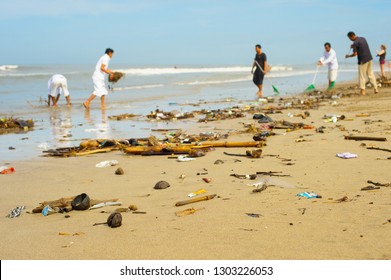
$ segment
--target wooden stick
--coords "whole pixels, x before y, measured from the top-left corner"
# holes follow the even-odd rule
[[[208,141],[206,142],[202,142],[202,145],[198,145],[192,144],[185,145],[183,144],[179,146],[144,146],[126,147],[122,150],[126,153],[134,154],[153,153],[155,152],[159,154],[164,151],[175,153],[185,153],[183,154],[189,153],[191,149],[197,149],[213,147],[257,147],[261,145],[262,141],[238,142],[218,142]]]
[[[376,137],[360,136],[345,136],[345,140],[354,140],[359,141],[363,140],[376,141],[386,141],[388,140],[384,137]]]
[[[112,148],[103,148],[101,149],[93,150],[82,152],[77,152],[73,154],[76,156],[81,156],[93,154],[100,153],[104,153],[109,152],[113,150]]]
[[[367,149],[379,150],[384,151],[391,152],[391,149],[380,148],[374,147],[367,147]]]
[[[174,205],[177,206],[181,206],[185,205],[202,201],[206,200],[210,200],[216,197],[218,195],[214,194],[212,195],[208,195],[191,199],[183,201],[178,202]]]
[[[277,174],[277,173],[281,173],[283,172],[270,171],[268,172],[256,172],[256,174],[261,175],[275,176],[278,177],[290,177],[290,175]]]

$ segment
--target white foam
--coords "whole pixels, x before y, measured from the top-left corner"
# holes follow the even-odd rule
[[[115,92],[116,91],[131,90],[138,90],[142,89],[155,88],[162,87],[165,85],[161,84],[153,84],[149,85],[144,85],[136,86],[120,87],[114,87]]]
[[[13,70],[18,68],[18,65],[1,65],[0,68],[1,71],[8,71]]]
[[[174,67],[170,68],[166,67],[160,68],[131,68],[121,69],[115,70],[131,75],[138,75],[142,76],[155,75],[162,75],[183,74],[206,73],[247,73],[251,71],[250,66],[235,66],[231,67],[211,67],[187,68]],[[281,65],[271,66],[271,71],[275,72],[282,71],[293,71],[293,67]]]
[[[242,82],[251,80],[251,76],[248,76],[250,77],[237,79],[221,80],[202,81],[184,82],[178,82],[174,84],[176,85],[181,85],[179,86],[190,85],[201,85],[218,84],[235,83]]]

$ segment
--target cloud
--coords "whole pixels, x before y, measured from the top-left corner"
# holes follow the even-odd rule
[[[26,17],[52,17],[68,15],[100,15],[109,13],[113,14],[124,13],[133,13],[150,8],[155,5],[154,1],[139,1],[111,0],[112,1],[104,0],[69,0],[65,1],[57,0],[14,0],[8,2],[7,5],[2,5],[0,13],[0,20],[14,19],[18,19]]]

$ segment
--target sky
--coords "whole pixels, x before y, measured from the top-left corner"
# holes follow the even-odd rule
[[[0,14],[0,65],[9,64],[23,65],[30,64],[94,64],[108,46],[115,50],[112,63],[140,66],[157,65],[196,65],[201,66],[250,65],[253,61],[255,44],[261,44],[270,64],[302,64],[315,63],[323,52],[323,44],[328,41],[336,51],[339,59],[343,59],[351,44],[346,35],[350,30],[367,39],[373,54],[384,43],[391,46],[391,0],[341,0],[337,1],[331,0],[188,0],[66,0],[14,0],[10,1],[0,0],[1,7]]]

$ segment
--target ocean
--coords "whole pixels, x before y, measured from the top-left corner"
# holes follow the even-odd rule
[[[109,116],[130,113],[143,116],[155,110],[187,112],[194,110],[223,108],[237,105],[240,100],[248,103],[255,102],[257,89],[252,82],[251,65],[245,66],[140,66],[116,64],[114,60],[110,63],[110,69],[125,72],[125,77],[117,83],[106,98],[106,110],[100,110],[100,98],[92,100],[90,112],[86,112],[81,103],[90,96],[93,88],[91,76],[94,70],[94,65],[0,65],[0,118],[9,117],[34,120],[36,126],[33,130],[17,134],[8,134],[0,135],[0,165],[17,160],[29,159],[42,155],[43,149],[60,147],[77,146],[83,139],[102,138],[127,139],[131,138],[146,137],[153,133],[150,129],[177,128],[186,128],[197,120],[187,120],[170,123],[164,122],[149,122],[143,117],[123,121],[109,120]],[[316,65],[273,65],[264,82],[264,97],[273,95],[272,84],[280,91],[282,97],[299,93],[312,83],[316,69]],[[67,78],[72,107],[67,109],[65,98],[61,95],[57,108],[49,108],[45,102],[47,98],[47,83],[52,74],[62,74]],[[357,64],[343,62],[340,67],[338,82],[357,80]],[[322,67],[317,74],[315,84],[317,89],[321,90],[327,88],[327,67]]]

